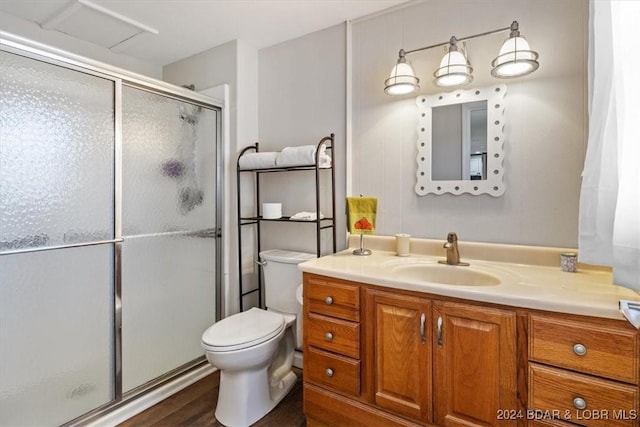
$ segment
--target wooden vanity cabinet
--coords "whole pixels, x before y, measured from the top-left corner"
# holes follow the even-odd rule
[[[429,299],[366,288],[365,293],[366,297],[365,302],[366,310],[365,319],[367,358],[370,362],[369,371],[371,376],[372,400],[376,406],[419,421],[432,422],[432,362],[431,303]]]
[[[640,427],[640,332],[623,321],[499,306],[363,284],[304,273],[304,408],[308,426],[365,427],[427,426],[460,427],[486,426],[551,427]]]
[[[315,384],[356,397],[360,394],[360,285],[339,280],[317,276],[313,277],[305,276],[303,309],[304,313],[303,327],[304,331],[304,366],[303,375],[304,381]]]
[[[305,273],[304,321],[305,339],[304,368],[304,403],[309,425],[352,426],[416,426],[420,425],[465,426],[504,426],[517,425],[513,420],[499,420],[498,410],[516,409],[515,313],[509,311],[424,297],[420,293],[385,289],[368,285],[332,279]],[[359,317],[343,307],[329,307],[336,304],[345,306],[345,298],[336,299],[336,291],[345,291],[353,297],[355,287],[361,291],[357,304],[361,309]],[[322,337],[332,331],[332,343],[326,343]],[[358,338],[352,331],[356,323],[362,333]],[[338,345],[338,330],[344,330],[342,342]],[[332,369],[331,377],[325,376],[328,368]],[[331,296],[331,305],[324,301]]]
[[[571,425],[602,427],[640,427],[640,399],[639,394],[640,372],[640,333],[626,322],[602,319],[543,313],[532,313],[529,317],[528,407],[531,413],[549,414],[551,419]]]
[[[516,316],[514,312],[495,308],[471,305],[454,302],[445,302],[436,300],[433,304],[433,320],[435,324],[434,341],[434,380],[435,424],[443,426],[515,426],[518,421],[517,417],[508,415],[517,413],[518,408],[516,379],[517,373],[516,344]]]

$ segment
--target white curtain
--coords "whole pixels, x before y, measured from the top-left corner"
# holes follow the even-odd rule
[[[579,260],[584,263],[613,266],[613,283],[640,291],[640,59],[640,2],[623,0],[590,0],[589,87],[589,137],[584,169],[580,201],[579,228]]]

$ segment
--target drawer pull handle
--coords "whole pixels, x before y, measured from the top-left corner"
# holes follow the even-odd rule
[[[331,368],[327,368],[326,371],[327,378],[328,377],[333,377],[334,373],[334,372]]]
[[[325,332],[325,339],[326,341],[331,342],[333,339],[333,334],[331,332],[327,332],[326,334]]]
[[[437,344],[440,349],[443,346],[442,335],[443,320],[442,317],[438,317],[437,322]]]
[[[587,347],[582,344],[578,343],[574,345],[573,348],[574,353],[578,356],[584,356],[587,352]]]
[[[423,313],[421,314],[420,323],[420,331],[421,343],[423,344],[427,343],[426,342],[425,325],[426,317],[425,313]]]
[[[333,303],[333,298],[331,296],[327,296],[325,299],[325,303],[328,305],[334,304]]]
[[[581,410],[585,409],[587,407],[587,403],[583,398],[577,397],[573,399],[573,404],[576,409]]]

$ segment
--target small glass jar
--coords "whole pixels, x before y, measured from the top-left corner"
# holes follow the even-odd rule
[[[561,270],[564,272],[576,272],[577,254],[575,253],[563,253],[560,255],[561,263]]]

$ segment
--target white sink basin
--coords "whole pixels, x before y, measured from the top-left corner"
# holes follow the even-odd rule
[[[491,274],[473,269],[473,267],[465,266],[453,266],[441,264],[421,263],[408,263],[391,267],[391,271],[401,279],[450,285],[467,286],[496,286],[501,284],[501,280],[497,277]]]

